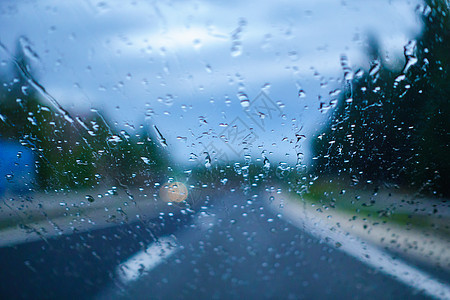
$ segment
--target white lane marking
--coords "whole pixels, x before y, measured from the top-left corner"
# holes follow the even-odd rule
[[[425,272],[404,262],[400,259],[395,259],[387,252],[382,250],[375,246],[371,245],[359,238],[336,228],[331,231],[324,220],[318,218],[304,210],[301,204],[290,201],[286,201],[283,209],[276,209],[273,204],[266,205],[278,213],[282,213],[283,217],[296,227],[304,230],[333,246],[335,246],[338,241],[341,245],[339,249],[354,257],[360,261],[382,272],[411,287],[416,290],[420,291],[427,295],[436,299],[450,299],[450,287],[446,284],[441,282]]]
[[[138,279],[142,276],[150,272],[168,258],[183,248],[176,240],[174,236],[165,236],[158,239],[158,241],[150,244],[146,250],[139,251],[124,262],[118,265],[116,269],[116,273],[120,281],[125,284],[129,283]],[[198,232],[204,232],[216,225],[216,219],[215,215],[204,211],[198,214],[194,225],[201,230]]]
[[[159,265],[166,259],[178,251],[179,247],[176,242],[174,237],[168,236],[159,238],[157,242],[151,243],[147,249],[139,252],[132,256],[126,261],[120,264],[117,268],[116,273],[118,274],[119,280],[123,283],[128,283],[137,279],[146,274]]]

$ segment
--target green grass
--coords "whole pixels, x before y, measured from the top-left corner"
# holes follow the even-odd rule
[[[351,219],[356,219],[369,220],[371,224],[384,223],[389,223],[404,226],[431,229],[435,219],[433,216],[424,215],[411,212],[397,211],[400,206],[405,205],[400,198],[398,202],[392,199],[390,202],[377,200],[376,197],[371,197],[371,192],[357,187],[351,187],[350,184],[343,182],[333,182],[317,181],[308,187],[307,191],[299,194],[294,189],[289,189],[291,194],[295,196],[298,200],[303,201],[312,206],[323,211],[334,211],[346,214]]]

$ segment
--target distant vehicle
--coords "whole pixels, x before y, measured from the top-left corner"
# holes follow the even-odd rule
[[[12,142],[0,141],[0,195],[8,191],[15,193],[20,192],[20,193],[29,192],[35,179],[35,161],[33,152],[29,149],[17,143]]]

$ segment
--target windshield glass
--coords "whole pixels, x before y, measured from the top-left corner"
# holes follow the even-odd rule
[[[295,1],[268,2],[236,1],[46,1],[7,0],[0,3],[0,265],[0,294],[6,298],[146,299],[151,298],[266,298],[289,299],[331,298],[450,299],[449,178],[449,4],[447,0]]]

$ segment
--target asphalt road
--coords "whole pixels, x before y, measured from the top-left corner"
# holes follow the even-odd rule
[[[364,264],[334,247],[327,244],[303,230],[293,226],[266,208],[267,204],[259,198],[251,198],[239,192],[213,197],[192,215],[170,216],[83,233],[8,247],[0,248],[0,295],[2,299],[213,299],[262,299],[423,299],[425,295]],[[140,272],[131,275],[134,257],[150,256],[151,262],[142,263]],[[159,245],[160,254],[151,252]],[[124,276],[124,268],[128,277]]]

